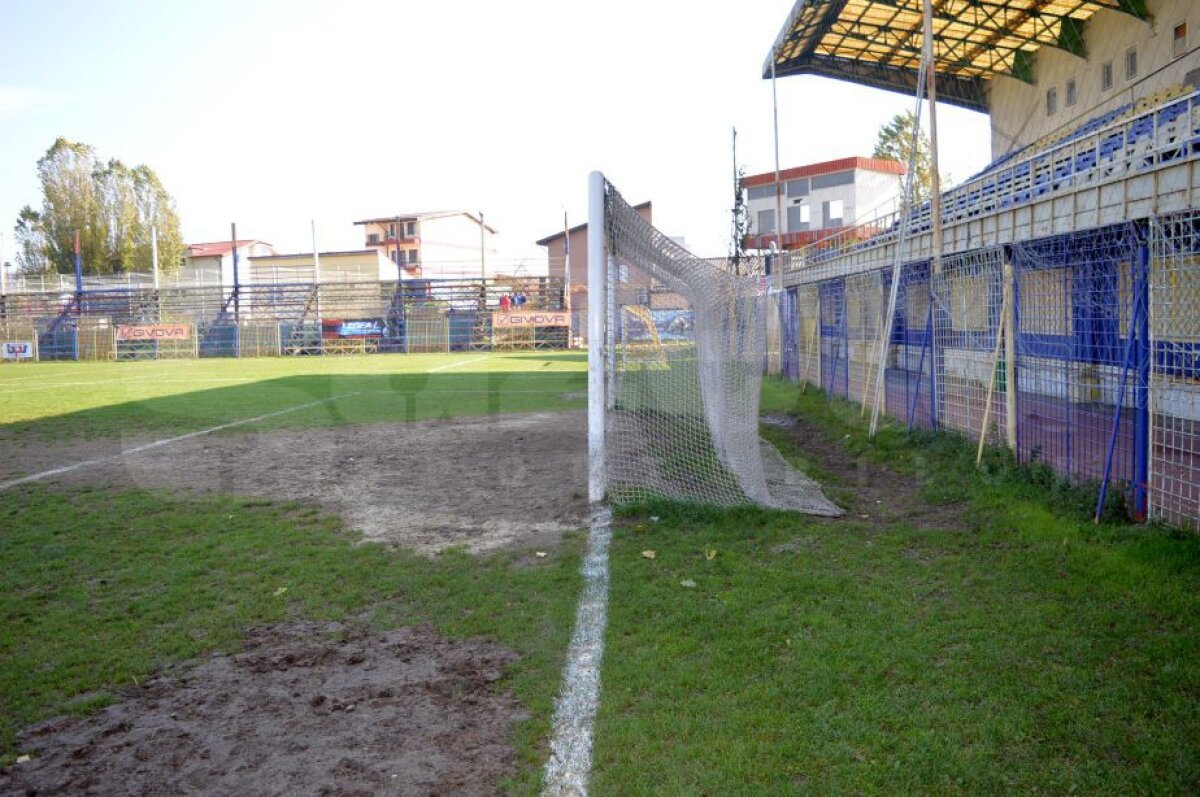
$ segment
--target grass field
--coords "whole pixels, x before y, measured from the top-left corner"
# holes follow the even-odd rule
[[[451,637],[486,636],[522,654],[506,681],[533,716],[517,733],[523,771],[515,788],[534,791],[578,589],[579,540],[573,537],[531,566],[528,550],[480,558],[452,552],[430,559],[378,546],[357,545],[340,520],[305,504],[220,495],[187,497],[120,486],[67,489],[36,483],[0,493],[0,569],[7,575],[0,599],[0,752],[12,762],[17,729],[53,714],[89,712],[111,702],[118,691],[168,664],[211,652],[237,650],[243,631],[260,624],[303,618],[361,621],[379,627],[429,622]],[[90,364],[44,364],[0,370],[0,447],[47,446],[82,438],[156,438],[181,434],[339,396],[330,401],[226,432],[387,422],[582,407],[585,376],[580,355],[526,353],[507,355],[433,355]]]
[[[717,511],[662,504],[628,507],[614,533],[608,634],[591,786],[594,794],[1054,794],[1197,793],[1200,783],[1200,540],[1163,529],[1091,524],[1069,488],[1031,478],[998,455],[977,472],[970,445],[949,436],[909,435],[891,426],[868,442],[856,409],[772,380],[765,385],[764,410],[795,415],[799,427],[764,430],[788,457],[822,482],[849,514],[836,522],[750,509]],[[486,636],[522,654],[504,682],[531,712],[516,740],[522,768],[507,791],[537,793],[550,717],[579,589],[579,535],[537,560],[518,550],[477,557],[453,550],[431,559],[380,546],[358,545],[341,520],[304,503],[223,495],[187,496],[117,485],[66,488],[38,483],[0,492],[0,752],[11,762],[18,728],[58,712],[91,712],[164,665],[214,651],[236,650],[246,628],[287,619],[361,619],[377,628],[428,622],[450,637]],[[43,365],[0,369],[0,447],[52,446],[78,439],[166,437],[318,401],[313,407],[231,430],[337,426],[585,406],[582,355],[527,354]]]

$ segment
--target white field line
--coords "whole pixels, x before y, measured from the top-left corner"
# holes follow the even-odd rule
[[[87,382],[64,382],[15,388],[3,391],[7,393],[26,392],[80,386],[103,386],[122,385],[128,387],[152,387],[162,384],[226,383],[241,383],[250,384],[261,380],[246,377],[236,378],[202,377],[183,379],[149,379],[142,381],[122,379]]]
[[[570,795],[586,795],[591,768],[594,722],[599,703],[609,581],[608,552],[611,535],[612,511],[607,506],[597,506],[591,512],[587,552],[582,565],[584,584],[577,612],[576,624],[568,651],[561,690],[556,702],[550,758],[545,768],[543,796],[548,797],[566,797]]]
[[[357,395],[358,392],[338,395],[250,418],[230,422],[206,429],[156,441],[126,449],[112,455],[79,462],[29,475],[0,483],[0,492],[19,485],[41,480],[88,467],[113,461],[138,453],[227,429],[249,424]]]
[[[490,355],[486,355],[478,357],[428,369],[428,373],[438,372],[482,361],[489,359]]]

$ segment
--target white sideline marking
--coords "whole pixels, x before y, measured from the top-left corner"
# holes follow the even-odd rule
[[[486,355],[467,360],[461,361],[449,364],[428,369],[427,373],[433,373],[465,365],[482,361],[488,359]]]
[[[206,429],[155,441],[123,450],[115,454],[83,461],[0,483],[0,492],[16,486],[71,472],[79,469],[120,459],[126,456],[219,431],[306,409],[330,402],[357,395],[358,391],[338,395],[250,418],[230,422]]]
[[[594,722],[599,703],[601,662],[602,662],[609,580],[608,561],[612,513],[609,507],[600,506],[592,509],[587,549],[582,568],[584,583],[563,675],[563,684],[556,702],[550,758],[545,768],[543,796],[548,797],[565,797],[569,795],[586,795],[590,772]]]
[[[214,378],[162,379],[138,381],[134,380],[115,380],[84,382],[64,382],[26,387],[13,388],[4,392],[12,393],[54,389],[63,387],[120,385],[128,387],[143,387],[150,388],[162,384],[188,384],[213,382],[218,383],[243,383],[248,384],[260,381],[250,377],[230,378]]]

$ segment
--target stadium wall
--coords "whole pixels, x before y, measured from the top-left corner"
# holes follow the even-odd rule
[[[1134,515],[1200,531],[1200,212],[1193,211],[1029,240],[950,255],[936,275],[925,258],[901,266],[895,317],[882,349],[880,333],[893,272],[890,266],[799,282],[778,295],[775,309],[780,330],[768,362],[774,372],[872,408],[879,371],[883,367],[881,410],[912,428],[947,430],[995,445],[1009,445],[1022,463],[1048,466],[1066,479],[1125,495]]]

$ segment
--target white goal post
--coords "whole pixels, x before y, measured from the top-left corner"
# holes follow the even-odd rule
[[[736,272],[728,261],[698,258],[644,220],[599,172],[590,174],[588,240],[589,500],[625,502],[658,498],[726,506],[749,504],[827,515],[841,514],[824,496],[818,485],[792,469],[774,447],[759,437],[759,400],[766,355],[767,293],[761,265]]]

